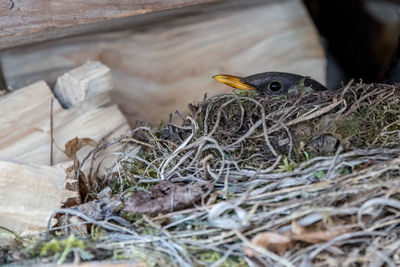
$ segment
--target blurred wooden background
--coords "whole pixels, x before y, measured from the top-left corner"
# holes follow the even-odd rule
[[[219,73],[241,75],[245,76],[266,71],[283,71],[309,75],[323,83],[327,80],[325,76],[326,59],[315,28],[301,0],[256,0],[244,1],[215,1],[211,3],[134,16],[110,23],[119,25],[116,30],[106,33],[88,33],[84,35],[4,50],[0,56],[6,86],[14,90],[42,79],[53,85],[57,76],[89,60],[98,60],[111,68],[115,87],[112,91],[112,99],[119,106],[131,125],[140,120],[155,125],[168,119],[169,113],[179,109],[183,114],[189,102],[201,100],[205,93],[211,95],[221,92],[229,92],[231,89],[214,81],[211,77]],[[107,21],[100,26],[107,28]]]
[[[182,7],[215,1],[213,0],[182,0],[166,1],[162,0],[142,1],[121,0],[117,1],[113,0],[71,0],[67,1],[59,0],[10,0],[0,2],[0,49],[10,47],[63,37],[91,32],[116,28],[125,22],[122,18],[129,18],[133,16]]]

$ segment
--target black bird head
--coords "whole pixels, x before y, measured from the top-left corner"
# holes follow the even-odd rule
[[[295,74],[280,72],[265,72],[245,77],[241,77],[229,75],[217,75],[213,77],[214,79],[237,89],[246,90],[256,90],[262,94],[273,95],[283,95],[298,90],[300,86],[311,88],[315,91],[320,91],[327,90],[327,88],[318,82],[314,80],[309,77]]]

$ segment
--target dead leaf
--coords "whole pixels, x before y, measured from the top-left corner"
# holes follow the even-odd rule
[[[292,221],[292,225],[291,232],[289,235],[290,237],[293,241],[301,241],[314,244],[329,241],[339,235],[348,232],[348,229],[340,228],[342,229],[328,230],[324,230],[312,231],[308,230],[295,221]]]
[[[304,232],[300,234],[293,234],[290,236],[293,241],[301,241],[314,244],[325,242],[329,241],[338,236],[344,233],[348,232],[348,230],[346,229],[337,229],[335,230],[314,231],[312,231]]]
[[[294,244],[289,236],[272,232],[263,232],[258,234],[251,239],[251,243],[254,245],[265,248],[273,252],[280,254],[284,253],[284,252],[293,247]],[[244,247],[243,250],[246,254],[247,256],[251,257],[255,255],[255,251],[248,247]]]
[[[288,250],[293,247],[296,241],[300,241],[314,244],[329,241],[338,236],[349,231],[350,230],[344,228],[332,230],[326,230],[310,231],[305,228],[298,223],[293,220],[291,231],[284,234],[281,234],[273,232],[263,232],[258,234],[251,239],[251,244],[265,248],[278,254],[282,254]],[[254,250],[248,247],[243,247],[243,251],[250,257],[254,256],[256,253]]]
[[[295,234],[299,235],[305,232],[306,231],[305,228],[295,221],[292,221],[291,226],[292,226],[291,231],[294,235]]]
[[[214,188],[214,184],[211,182],[196,182],[192,184],[179,185],[168,181],[161,181],[148,191],[138,191],[132,194],[126,204],[125,211],[136,213],[153,214],[161,212],[169,212],[183,209],[187,207],[192,207],[194,203],[209,195]]]
[[[65,145],[65,154],[72,160],[76,160],[77,158],[76,153],[82,148],[86,146],[91,146],[95,148],[99,145],[97,143],[95,140],[88,138],[81,138],[75,137],[67,142]]]

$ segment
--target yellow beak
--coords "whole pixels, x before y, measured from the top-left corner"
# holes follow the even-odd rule
[[[225,84],[237,89],[249,91],[250,90],[255,90],[256,88],[250,85],[246,84],[241,81],[243,79],[241,78],[236,76],[226,75],[216,75],[212,77],[218,81]]]

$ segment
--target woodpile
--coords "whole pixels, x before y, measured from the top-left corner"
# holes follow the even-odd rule
[[[112,88],[112,80],[109,68],[98,62],[88,62],[82,66],[70,71],[59,77],[54,91],[58,98],[56,99],[46,82],[41,81],[15,91],[0,98],[0,134],[0,225],[20,234],[32,233],[45,230],[48,219],[52,212],[66,204],[75,205],[81,202],[78,185],[75,174],[74,160],[81,161],[94,146],[115,139],[129,130],[128,124],[116,105],[111,102],[109,92]],[[65,144],[76,138],[92,140],[92,147],[85,147],[76,154],[66,152]],[[58,100],[64,101],[64,106],[70,106],[69,110],[62,107]],[[84,173],[88,176],[89,168],[83,168]],[[103,162],[105,169],[107,164]]]

